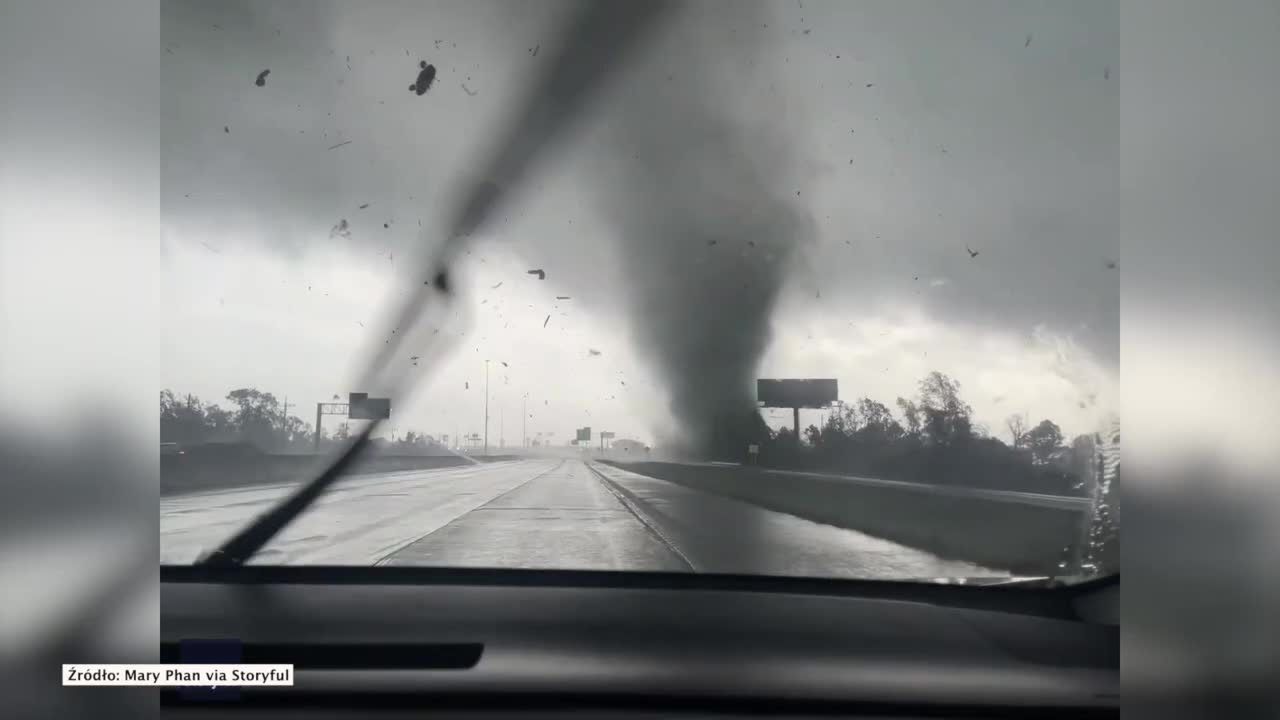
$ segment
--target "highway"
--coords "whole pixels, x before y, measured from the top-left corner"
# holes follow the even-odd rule
[[[952,560],[850,530],[824,525],[610,466],[576,459],[532,459],[440,469],[358,476],[342,480],[250,561],[256,564],[416,565],[464,567],[678,571],[891,579],[1002,576],[1006,573]],[[190,563],[287,493],[289,487],[273,486],[196,493],[161,498],[161,563]]]

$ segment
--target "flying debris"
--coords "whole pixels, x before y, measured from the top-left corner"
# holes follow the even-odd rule
[[[332,400],[336,401],[340,399],[340,397],[337,393],[332,396]]]
[[[504,368],[505,367],[509,367],[508,363],[504,361],[500,361]]]
[[[424,61],[420,61],[420,66],[421,70],[415,83],[409,86],[409,90],[420,96],[427,92],[434,80],[436,75],[436,70],[434,66],[429,64]]]
[[[478,91],[474,91],[467,87],[468,86],[464,83],[459,84],[463,90],[470,96],[474,96],[478,94]]]
[[[365,203],[361,205],[360,205],[358,209],[365,209],[369,207],[370,203]]]
[[[410,360],[416,361],[420,359],[420,356],[415,355],[410,357]]]
[[[971,258],[976,258],[980,253],[980,251],[970,249],[966,244],[965,248]]]
[[[469,389],[469,382],[464,382],[464,389],[470,390]]]
[[[224,126],[224,133],[228,133],[229,135],[229,126]]]
[[[549,313],[545,318],[543,326],[545,328],[547,325],[551,316]]]
[[[556,296],[556,300],[569,300],[572,298],[569,296]]]
[[[602,353],[598,350],[593,348],[589,348],[588,352],[590,356],[600,356]]]
[[[500,282],[493,286],[491,286],[491,289],[497,289],[502,286],[503,282],[500,281]]]
[[[331,146],[327,150],[332,150],[343,146],[349,144],[354,141],[351,140],[347,140]]]
[[[330,237],[342,237],[350,240],[351,235],[348,222],[344,217],[331,229]]]
[[[257,76],[255,81],[255,85],[259,87],[265,86],[267,76],[272,72],[268,69],[263,69]]]
[[[527,274],[533,275],[537,275],[539,280],[545,280],[546,274],[543,269],[533,269],[527,271]]]

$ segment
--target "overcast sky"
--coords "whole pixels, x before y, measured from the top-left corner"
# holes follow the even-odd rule
[[[387,431],[482,432],[485,359],[490,359],[491,440],[519,444],[522,396],[528,392],[529,433],[553,431],[561,441],[582,424],[651,442],[673,426],[666,378],[639,341],[657,270],[710,289],[751,259],[775,252],[782,284],[758,372],[760,377],[837,377],[844,401],[867,395],[890,405],[933,368],[958,378],[978,418],[998,436],[1012,411],[1055,419],[1068,435],[1093,430],[1102,414],[1118,407],[1118,220],[1118,15],[1113,2],[823,2],[790,0],[747,11],[742,3],[707,5],[674,18],[547,164],[541,165],[492,229],[477,237],[458,272],[462,306],[444,362],[405,368],[420,377],[412,397],[397,405]],[[564,3],[165,2],[161,20],[163,299],[161,386],[219,401],[233,387],[254,386],[288,399],[311,422],[315,402],[346,394],[379,336],[387,306],[424,275],[415,258],[439,240],[441,210],[552,48]],[[642,176],[699,208],[700,192],[718,193],[697,175],[738,159],[780,197],[796,231],[762,244],[688,242],[687,252],[642,257],[633,224],[620,223],[616,205]],[[439,69],[435,85],[422,97],[408,91],[422,59]],[[715,304],[687,316],[694,326],[720,316]],[[772,215],[722,198],[704,206]],[[648,175],[618,168],[628,154]],[[775,426],[790,422],[789,411],[766,415]],[[664,145],[658,139],[687,125],[692,129]],[[741,145],[717,144],[727,128]],[[345,218],[350,237],[331,232]]]

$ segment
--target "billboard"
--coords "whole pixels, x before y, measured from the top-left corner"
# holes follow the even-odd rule
[[[590,425],[586,427],[577,429],[576,434],[576,441],[581,442],[586,441],[590,441],[591,437],[591,430]]]
[[[372,420],[377,419],[388,419],[390,415],[390,398],[369,398],[367,393],[354,393],[349,393],[348,414],[350,419]]]
[[[757,402],[765,407],[790,408],[827,408],[838,399],[837,379],[757,379]]]

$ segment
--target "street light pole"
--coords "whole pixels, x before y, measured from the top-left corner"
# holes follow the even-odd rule
[[[486,372],[485,377],[485,406],[484,429],[484,454],[488,455],[488,440],[489,418],[489,362],[486,358],[485,365]]]
[[[522,399],[522,448],[528,448],[527,425],[527,405],[528,393],[526,392]]]

